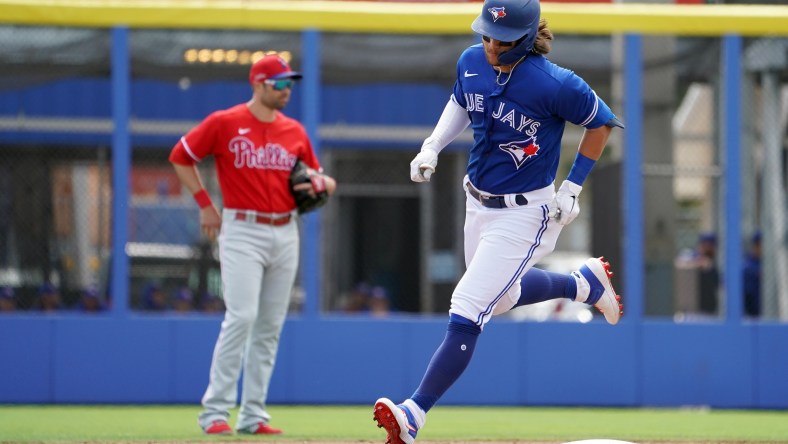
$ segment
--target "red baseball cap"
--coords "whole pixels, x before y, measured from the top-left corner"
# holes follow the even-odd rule
[[[287,78],[300,79],[303,77],[300,73],[292,71],[288,63],[280,56],[276,54],[270,54],[263,57],[253,64],[250,70],[249,77],[250,83],[259,82],[266,80],[274,80]]]

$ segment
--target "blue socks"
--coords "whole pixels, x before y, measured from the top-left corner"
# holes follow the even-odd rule
[[[429,411],[450,386],[455,382],[464,371],[471,360],[481,328],[473,322],[455,314],[451,314],[445,338],[433,356],[429,364],[421,383],[414,393],[411,398],[425,413]],[[521,281],[521,296],[516,306],[526,305],[563,297],[574,300],[577,291],[575,279],[571,275],[551,272],[535,268],[531,268],[523,277]]]
[[[459,377],[464,371],[471,359],[481,328],[473,322],[455,314],[451,314],[445,338],[433,356],[422,380],[416,391],[411,397],[422,409],[425,413],[431,409],[437,401],[445,392]]]
[[[552,299],[563,298],[574,300],[577,292],[577,285],[574,277],[570,274],[566,274],[551,272],[531,267],[521,279],[521,295],[515,307],[537,303]]]

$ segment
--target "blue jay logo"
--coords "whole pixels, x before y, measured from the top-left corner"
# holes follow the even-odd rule
[[[498,145],[500,149],[508,153],[513,159],[518,170],[529,158],[537,155],[540,149],[539,145],[536,142],[536,137],[534,136],[522,141],[516,141]]]
[[[499,18],[502,18],[506,16],[505,7],[492,7],[487,10],[491,14],[495,23]]]

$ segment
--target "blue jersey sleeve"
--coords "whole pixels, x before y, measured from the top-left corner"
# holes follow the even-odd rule
[[[557,114],[565,120],[584,127],[591,128],[597,128],[605,124],[616,117],[605,102],[600,98],[596,94],[584,80],[572,72],[565,81],[558,92],[557,103]]]

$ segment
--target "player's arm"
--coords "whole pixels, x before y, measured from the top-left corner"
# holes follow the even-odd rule
[[[411,170],[411,179],[415,182],[424,182],[429,180],[436,167],[438,154],[444,148],[467,128],[470,123],[470,119],[466,110],[456,102],[453,95],[445,107],[443,112],[433,132],[423,143],[420,151],[410,164]]]
[[[593,167],[603,152],[612,129],[608,124],[593,128],[585,128],[574,162],[566,179],[562,182],[551,206],[550,215],[562,225],[566,225],[573,221],[579,213],[578,197],[582,189],[582,185]]]
[[[609,136],[612,131],[611,127],[607,125],[603,125],[597,128],[586,128],[581,139],[578,149],[578,153],[583,156],[595,161],[599,159],[607,143]]]
[[[304,137],[306,148],[301,155],[301,159],[308,168],[308,177],[319,176],[320,188],[325,190],[329,196],[335,193],[337,184],[334,178],[326,174],[320,164],[304,129]],[[306,191],[314,198],[317,193],[311,180],[304,183],[293,184],[293,190],[298,191]]]
[[[179,159],[176,151],[178,147],[177,145],[170,157],[170,161],[182,185],[189,190],[200,208],[200,224],[202,233],[211,240],[215,239],[218,234],[221,224],[221,218],[207,191],[204,187],[195,163],[184,162],[184,159]]]
[[[327,175],[321,171],[309,168],[306,174],[310,177],[319,176],[319,180],[323,182],[319,188],[324,188],[329,196],[335,192],[336,187],[336,183],[335,179]],[[315,180],[310,180],[309,182],[305,182],[293,184],[293,190],[298,191],[305,191],[309,193],[312,198],[316,197],[317,193],[315,189]]]

